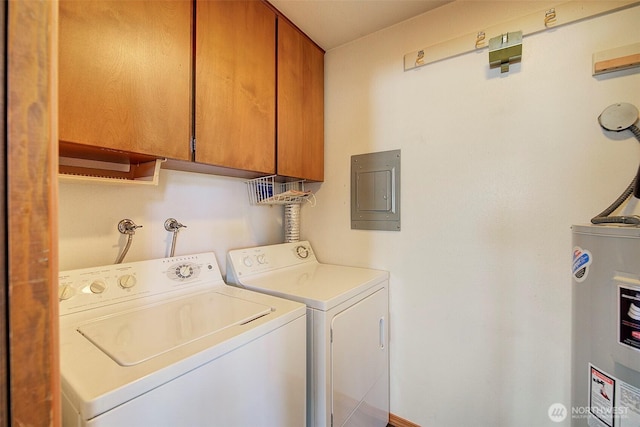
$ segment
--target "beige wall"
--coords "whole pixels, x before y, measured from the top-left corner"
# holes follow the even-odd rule
[[[504,10],[516,6],[513,2],[458,2],[326,53],[326,182],[317,187],[317,207],[302,209],[302,235],[311,241],[321,261],[389,269],[391,273],[391,412],[427,427],[500,426],[536,427],[553,424],[546,413],[550,405],[557,402],[570,406],[570,297],[571,224],[584,223],[609,205],[632,180],[640,160],[640,147],[631,134],[609,135],[601,130],[596,119],[606,106],[622,100],[640,106],[640,73],[636,70],[591,77],[591,54],[640,40],[640,7],[524,37],[522,64],[513,65],[507,75],[488,68],[487,50],[462,55],[404,73],[403,54],[502,21]],[[402,149],[402,232],[350,230],[350,155],[394,149]]]
[[[282,222],[283,212],[281,206],[249,206],[245,180],[192,173],[160,170],[159,186],[138,186],[134,184],[84,184],[64,182],[60,183],[59,210],[59,229],[60,271],[109,264],[113,264],[126,243],[126,237],[118,232],[117,223],[127,217],[143,227],[136,231],[129,251],[124,261],[128,262],[169,256],[172,234],[163,229],[165,220],[172,217],[188,227],[179,232],[176,243],[175,255],[214,251],[223,273],[225,269],[225,256],[230,249],[282,242]]]

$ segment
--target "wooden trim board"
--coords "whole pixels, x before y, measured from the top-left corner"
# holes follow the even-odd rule
[[[8,426],[61,426],[61,409],[58,333],[57,259],[57,154],[57,127],[57,1],[7,1],[6,32],[7,89],[6,96],[7,152],[6,156],[7,240],[8,248],[7,259],[8,333],[7,338],[9,403]]]
[[[393,427],[421,427],[421,426],[412,422],[402,418],[394,414],[389,414],[389,424]]]

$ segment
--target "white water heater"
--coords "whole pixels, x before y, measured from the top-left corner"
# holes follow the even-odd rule
[[[572,406],[568,411],[572,427],[640,427],[640,227],[625,225],[576,225],[572,227],[573,249],[572,284],[573,323],[572,338]]]

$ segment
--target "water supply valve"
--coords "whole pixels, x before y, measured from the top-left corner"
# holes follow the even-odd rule
[[[115,262],[115,264],[122,263],[129,249],[132,242],[133,236],[135,233],[135,229],[143,227],[137,225],[130,219],[122,219],[117,226],[119,232],[127,236],[126,244],[122,252],[118,257]]]
[[[186,226],[180,223],[174,218],[168,218],[164,224],[165,230],[173,233],[172,241],[171,246],[170,253],[169,257],[173,257],[175,253],[175,249],[177,236],[178,233],[181,228],[186,228]]]
[[[122,234],[126,234],[131,235],[135,234],[135,230],[138,228],[142,228],[142,226],[139,226],[134,223],[131,219],[122,219],[118,224],[118,231]]]
[[[175,219],[174,218],[170,218],[166,220],[164,224],[165,230],[170,232],[177,233],[180,229],[181,228],[186,228],[186,226],[180,223]]]

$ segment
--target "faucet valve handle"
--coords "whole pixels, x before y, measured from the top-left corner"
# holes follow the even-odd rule
[[[186,228],[186,225],[180,224],[177,220],[173,218],[170,218],[165,221],[164,225],[165,229],[166,230],[170,232],[176,233],[178,232],[180,228]]]
[[[118,228],[119,232],[123,234],[127,234],[131,235],[135,234],[135,230],[142,227],[140,224],[140,226],[135,224],[131,219],[122,219],[118,224]]]

